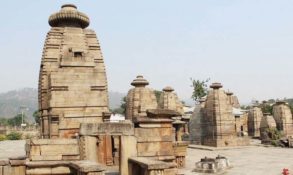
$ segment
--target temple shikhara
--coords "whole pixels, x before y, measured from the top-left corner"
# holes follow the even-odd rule
[[[163,86],[159,92],[151,88],[151,80],[146,76],[140,75],[134,76],[132,82],[124,82],[129,85],[129,90],[126,96],[125,119],[117,121],[111,118],[112,114],[109,108],[108,86],[105,63],[97,36],[93,30],[88,28],[90,20],[87,15],[79,11],[74,4],[64,4],[60,10],[49,17],[49,23],[51,27],[46,37],[42,55],[39,76],[38,92],[40,121],[40,137],[26,140],[26,156],[12,158],[7,161],[0,161],[0,175],[115,175],[183,175],[183,170],[187,165],[188,148],[194,148],[203,150],[226,149],[250,145],[252,137],[258,139],[260,143],[271,143],[272,139],[277,138],[276,133],[280,133],[288,140],[287,144],[293,147],[293,119],[290,107],[286,102],[280,100],[270,105],[256,103],[248,108],[241,107],[236,95],[230,91],[224,89],[222,84],[218,82],[211,84],[205,96],[196,102],[193,108],[183,103],[172,86]],[[195,173],[218,173],[232,167],[228,159],[218,154],[215,158],[204,157],[198,162],[193,161]],[[264,106],[272,110],[268,112],[263,110]]]
[[[87,28],[90,22],[88,16],[78,11],[75,5],[63,5],[60,11],[49,16],[49,24],[52,27],[48,33],[45,41],[41,64],[39,80],[39,108],[41,113],[42,129],[42,134],[43,138],[71,138],[79,132],[80,123],[97,123],[102,121],[103,112],[109,112],[108,103],[108,96],[106,72],[103,58],[97,37],[94,31]]]

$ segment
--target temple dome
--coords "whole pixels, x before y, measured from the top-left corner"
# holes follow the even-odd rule
[[[89,17],[85,14],[81,12],[78,11],[76,6],[72,4],[63,4],[60,11],[51,15],[49,18],[49,25],[52,27],[79,27],[84,28],[88,27],[90,22]]]

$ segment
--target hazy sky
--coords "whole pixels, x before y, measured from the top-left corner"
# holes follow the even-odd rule
[[[246,103],[253,99],[259,99],[292,97],[293,87],[293,0],[287,0],[151,0],[142,1],[132,0],[115,1],[111,0],[84,0],[80,1],[44,0],[10,0],[0,2],[0,48],[1,54],[0,75],[0,92],[26,87],[32,87],[37,88],[39,67],[45,37],[50,28],[47,21],[50,14],[59,10],[61,5],[65,3],[73,3],[77,5],[79,10],[87,14],[91,20],[90,28],[95,30],[99,38],[105,61],[110,91],[127,92],[130,87],[130,82],[139,74],[143,74],[150,83],[150,88],[161,89],[167,85],[171,85],[182,99],[189,98],[192,92],[190,78],[201,79],[211,78],[211,82],[218,81],[222,83],[225,89],[233,91],[239,98],[241,102]]]

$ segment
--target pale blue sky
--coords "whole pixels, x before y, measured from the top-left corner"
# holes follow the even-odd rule
[[[201,79],[211,78],[211,82],[218,81],[222,83],[225,89],[229,89],[237,95],[242,103],[246,103],[253,99],[259,99],[292,97],[293,81],[293,9],[293,0],[287,0],[159,0],[140,1],[134,0],[113,1],[88,0],[76,1],[28,0],[22,1],[10,0],[0,2],[0,49],[1,53],[0,80],[0,92],[25,87],[32,87],[37,88],[39,67],[43,45],[46,34],[50,27],[47,21],[50,14],[59,10],[61,5],[65,3],[73,3],[77,5],[79,10],[87,14],[91,20],[90,28],[95,30],[99,38],[106,65],[110,91],[127,92],[130,87],[130,83],[137,74],[143,74],[150,83],[150,88],[161,89],[167,85],[173,86],[182,99],[189,98],[192,92],[190,78]]]

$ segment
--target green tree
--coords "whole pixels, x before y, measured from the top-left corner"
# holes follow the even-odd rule
[[[9,126],[20,126],[22,122],[22,114],[17,114],[14,118],[8,119],[7,123],[8,123]],[[24,122],[27,123],[25,121],[26,117],[27,116],[23,115]]]
[[[199,100],[207,95],[208,88],[207,83],[208,83],[210,79],[204,80],[196,80],[192,78],[190,78],[192,83],[191,88],[192,86],[193,90],[191,98],[196,102],[200,101]]]
[[[272,114],[273,112],[273,106],[269,104],[262,104],[261,107],[262,112],[264,113],[268,113]]]
[[[0,126],[7,126],[8,124],[8,119],[4,118],[0,118]]]
[[[119,108],[112,109],[111,111],[112,113],[116,113],[125,115],[126,111],[126,102],[127,100],[125,95],[121,100],[121,104]]]
[[[157,103],[159,103],[160,97],[162,93],[162,91],[156,90],[154,90],[154,92],[156,97]]]
[[[40,120],[41,116],[39,111],[37,110],[33,113],[33,117],[36,123],[39,124],[40,124]]]

